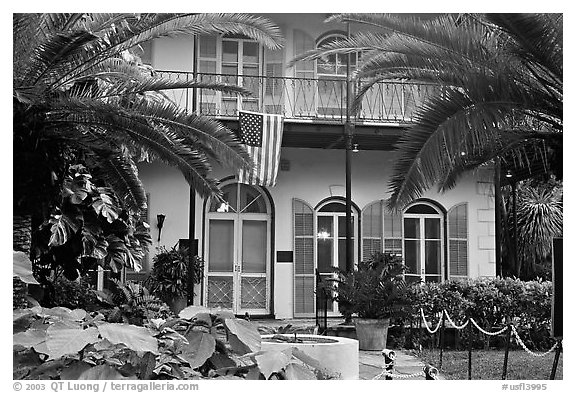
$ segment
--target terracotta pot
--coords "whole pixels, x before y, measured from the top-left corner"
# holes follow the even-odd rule
[[[187,297],[176,297],[171,299],[167,302],[167,303],[171,310],[178,316],[179,312],[187,306]]]
[[[380,351],[386,347],[387,336],[390,319],[389,318],[381,319],[359,319],[355,319],[357,340],[359,341],[359,348],[362,350],[376,350]]]

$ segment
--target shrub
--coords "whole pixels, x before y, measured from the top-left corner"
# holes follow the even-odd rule
[[[289,348],[282,351],[261,351],[261,338],[256,326],[247,321],[235,318],[233,314],[224,311],[212,314],[207,308],[191,306],[181,311],[179,318],[153,319],[144,327],[127,324],[105,322],[102,313],[88,313],[81,309],[71,310],[63,307],[22,309],[13,311],[13,379],[87,379],[91,380],[134,379],[148,380],[187,379],[326,379],[335,377],[317,361],[296,348]]]
[[[64,277],[58,277],[53,283],[53,302],[54,306],[60,306],[72,309],[78,308],[87,309],[92,309],[97,303],[97,297],[93,290],[86,281],[80,278],[79,280],[71,281]]]
[[[166,301],[179,297],[183,297],[187,295],[188,275],[191,274],[194,283],[201,283],[204,266],[204,262],[200,256],[193,256],[190,264],[190,257],[187,250],[177,249],[176,245],[169,250],[162,246],[157,249],[158,253],[154,256],[152,273],[147,282],[153,294]]]
[[[406,268],[401,258],[389,254],[375,253],[368,260],[360,262],[357,269],[347,272],[336,269],[339,277],[335,281],[334,289],[339,306],[345,315],[355,314],[360,318],[387,318],[395,316],[396,310],[401,309],[399,301],[402,297],[402,293],[405,287],[402,275]]]
[[[448,281],[441,283],[414,284],[408,287],[404,294],[405,298],[403,303],[407,305],[403,311],[401,325],[419,326],[421,308],[424,312],[428,323],[433,329],[440,319],[442,310],[446,310],[448,314],[456,324],[460,325],[472,317],[482,328],[489,331],[499,329],[509,323],[513,323],[525,344],[535,349],[548,349],[554,342],[550,336],[552,283],[548,281],[537,280],[533,281],[525,281],[509,278],[482,278],[462,281]],[[503,337],[492,339],[475,331],[475,345],[479,337],[484,337],[486,346],[489,342],[504,342]],[[467,345],[468,334],[465,330],[461,335],[463,345]]]

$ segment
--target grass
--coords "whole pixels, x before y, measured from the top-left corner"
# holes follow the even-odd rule
[[[534,357],[522,350],[511,350],[509,354],[507,372],[507,380],[546,380],[550,378],[554,357],[554,352],[543,357]],[[472,355],[472,380],[500,380],[502,376],[505,350],[473,350]],[[468,351],[444,350],[441,373],[445,379],[458,380],[468,380]],[[439,363],[439,350],[423,350],[419,357],[425,362],[438,367]],[[555,380],[563,379],[563,353],[559,359]]]

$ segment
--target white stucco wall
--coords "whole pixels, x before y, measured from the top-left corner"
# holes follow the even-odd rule
[[[290,161],[290,172],[279,172],[277,186],[269,190],[275,206],[275,251],[292,251],[292,198],[296,197],[304,200],[313,207],[322,200],[332,195],[344,196],[345,172],[344,151],[338,150],[304,149],[282,148],[282,159]],[[491,186],[491,176],[489,172],[463,178],[456,188],[439,196],[433,189],[422,196],[435,200],[448,210],[454,205],[464,202],[468,202],[469,236],[469,276],[474,277],[495,275],[494,203]],[[171,247],[181,238],[188,238],[189,200],[189,189],[183,177],[177,170],[158,163],[139,165],[140,173],[146,189],[150,194],[150,214],[154,247],[161,244]],[[361,209],[371,202],[388,197],[387,186],[395,155],[389,152],[363,152],[353,154],[352,175],[352,199]],[[279,25],[286,39],[283,56],[287,62],[294,54],[292,42],[294,29],[306,31],[314,40],[329,31],[346,31],[345,24],[322,23],[328,14],[265,14]],[[152,65],[159,70],[193,71],[193,38],[188,35],[176,38],[157,40],[152,45]],[[274,308],[277,319],[292,317],[293,301],[292,285],[293,275],[292,263],[276,263],[274,254]],[[204,201],[197,196],[196,203],[196,236],[199,240],[199,252],[203,253],[202,226]],[[156,214],[166,214],[166,219],[161,241],[157,242]],[[228,176],[231,172],[216,168],[213,177],[220,178]],[[285,69],[286,76],[293,76],[293,69]]]
[[[281,159],[289,161],[290,171],[279,171],[277,185],[269,189],[275,208],[275,251],[293,251],[292,216],[292,198],[301,198],[313,207],[325,198],[336,195],[344,196],[345,172],[345,152],[338,150],[282,148]],[[463,202],[468,202],[469,236],[469,277],[493,276],[495,271],[494,202],[492,195],[491,176],[489,171],[467,176],[460,181],[456,188],[440,195],[432,189],[422,196],[435,200],[447,210]],[[189,198],[189,188],[182,175],[175,169],[156,163],[140,165],[140,174],[150,198],[150,216],[152,220],[152,233],[155,244],[174,245],[179,239],[188,237]],[[353,154],[352,169],[352,199],[361,209],[371,202],[388,197],[387,184],[394,160],[394,153],[388,152],[363,151]],[[293,276],[292,263],[276,263],[274,254],[274,309],[277,318],[288,318],[292,316],[293,302],[292,284]],[[196,236],[199,240],[200,252],[203,253],[202,225],[204,202],[197,196],[196,209]],[[155,216],[160,213],[167,215],[160,243],[156,242]],[[217,168],[213,174],[217,179],[232,175],[230,171]]]

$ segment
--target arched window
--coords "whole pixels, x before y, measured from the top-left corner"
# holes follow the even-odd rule
[[[292,207],[293,213],[294,265],[294,317],[310,317],[314,315],[315,309],[315,302],[316,270],[324,278],[333,277],[333,268],[337,267],[346,270],[346,217],[345,200],[336,197],[324,200],[314,209],[304,201],[297,199],[293,199]],[[357,264],[358,250],[358,208],[353,204],[353,262]],[[331,315],[339,315],[338,306],[334,301],[328,305],[328,310]]]
[[[400,214],[387,211],[384,200],[378,200],[367,205],[362,212],[362,260],[367,260],[374,252],[383,252],[401,256],[402,254],[402,219]]]
[[[249,313],[255,315],[266,315],[270,313],[271,253],[271,203],[265,193],[260,188],[238,183],[229,183],[222,187],[224,201],[212,199],[207,207],[206,218],[205,254],[206,258],[205,270],[204,297],[206,306],[210,308],[225,308],[237,314]]]
[[[350,71],[353,72],[357,65],[358,56],[355,52],[350,54],[332,54],[324,56],[316,61],[316,72],[318,80],[318,101],[317,105],[318,111],[318,115],[326,117],[339,118],[345,116],[345,106],[347,89],[346,85],[347,65],[347,60],[350,56]],[[345,38],[345,34],[335,33],[322,37],[317,43],[317,47],[332,43]]]
[[[404,261],[409,270],[405,275],[406,281],[411,282],[417,281],[432,282],[439,282],[443,280],[444,256],[444,214],[440,208],[429,202],[419,201],[408,207],[404,212],[403,219]]]

